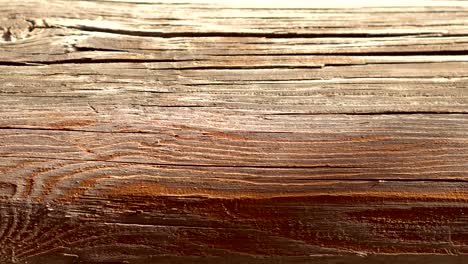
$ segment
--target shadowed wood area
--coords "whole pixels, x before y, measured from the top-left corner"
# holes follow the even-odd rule
[[[0,0],[0,263],[42,264],[103,263],[147,264],[152,263],[408,263],[468,263],[468,1],[340,1],[277,1],[61,0]]]

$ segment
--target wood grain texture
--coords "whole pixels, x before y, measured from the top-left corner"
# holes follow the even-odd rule
[[[0,0],[0,187],[0,263],[426,263],[467,263],[468,251],[468,1],[290,1],[233,1],[103,0],[99,1],[31,0],[12,1]]]

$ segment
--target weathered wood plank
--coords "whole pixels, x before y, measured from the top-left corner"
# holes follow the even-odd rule
[[[166,69],[161,69],[161,63],[106,63],[106,68],[100,65],[76,64],[37,66],[0,67],[5,76],[2,90],[7,95],[0,98],[4,108],[12,109],[11,105],[22,106],[26,101],[30,105],[52,105],[57,107],[86,106],[90,104],[98,108],[102,105],[121,105],[147,107],[207,107],[270,114],[298,113],[303,114],[338,113],[375,113],[402,112],[463,113],[467,112],[468,92],[466,85],[466,76],[467,62],[441,62],[439,63],[411,63],[399,65],[388,64],[309,68],[273,69],[264,68],[244,69],[191,68],[185,69],[167,65]],[[102,100],[113,95],[114,101]],[[44,80],[37,83],[39,77]],[[16,97],[10,93],[17,93]]]
[[[17,161],[27,167],[47,167],[38,171],[36,178],[45,180],[43,187],[55,181],[69,189],[53,188],[43,193],[33,204],[13,203],[3,204],[4,219],[10,219],[3,229],[7,239],[18,242],[6,246],[3,251],[14,250],[17,258],[27,258],[53,250],[58,257],[64,254],[75,255],[84,261],[111,260],[114,256],[121,260],[160,254],[224,256],[230,252],[238,254],[286,256],[332,254],[344,255],[355,254],[418,252],[445,253],[466,253],[466,214],[466,183],[438,183],[420,181],[403,184],[397,181],[374,182],[358,181],[354,182],[328,181],[295,184],[279,182],[275,184],[250,184],[243,181],[236,183],[223,176],[217,181],[208,180],[205,173],[197,175],[197,169],[186,168],[188,176],[183,176],[180,168],[160,167],[152,169],[146,165],[59,161],[22,159]],[[168,170],[169,176],[160,175]],[[27,197],[36,196],[25,193]]]
[[[134,162],[142,164],[163,164],[193,166],[247,167],[270,168],[302,168],[298,173],[303,173],[303,179],[321,178],[356,179],[383,179],[390,178],[413,179],[453,179],[464,180],[467,167],[466,160],[468,156],[467,141],[468,128],[464,115],[412,115],[400,117],[391,115],[377,116],[337,116],[292,118],[256,119],[238,118],[239,123],[252,121],[234,128],[222,127],[237,121],[231,118],[228,124],[196,125],[204,119],[188,121],[181,119],[165,121],[160,113],[154,120],[154,125],[127,125],[128,116],[122,120],[121,129],[105,130],[96,124],[104,125],[104,121],[97,121],[70,116],[66,119],[51,119],[53,123],[47,126],[46,122],[40,122],[45,127],[22,129],[0,129],[0,156],[49,158],[90,161],[95,160]],[[288,120],[296,122],[296,128],[284,128]],[[116,126],[117,121],[106,121]],[[296,179],[301,176],[294,174]]]
[[[0,1],[0,212],[0,263],[296,263],[393,263],[397,262],[466,263],[468,251],[468,88],[468,3],[464,1],[291,1],[212,1],[120,0],[90,1],[38,0]]]

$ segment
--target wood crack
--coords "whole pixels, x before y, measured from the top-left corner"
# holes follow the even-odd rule
[[[349,115],[353,116],[354,115],[429,115],[427,114],[434,115],[463,115],[468,114],[468,111],[378,111],[376,112],[360,112],[344,113],[346,112],[340,113],[315,112],[312,113],[296,112],[285,113],[287,112],[279,113],[269,113],[263,114],[267,116],[272,115],[279,115],[277,116],[286,115],[294,116],[305,115],[337,115],[335,114]]]
[[[287,32],[281,33],[231,32],[184,32],[168,32],[146,31],[135,31],[129,30],[98,27],[83,25],[77,25],[73,26],[67,25],[61,25],[58,27],[63,27],[85,31],[116,34],[132,36],[164,38],[191,38],[212,37],[253,38],[251,37],[262,38],[281,38],[285,39],[290,38],[375,38],[394,37],[417,36],[424,36],[430,34],[434,34],[434,32],[403,33],[297,33]],[[444,34],[444,36],[452,36],[448,34]]]
[[[384,52],[351,52],[353,51],[345,52],[316,53],[307,52],[301,53],[292,53],[286,51],[282,53],[251,53],[241,54],[243,53],[235,54],[214,54],[211,56],[220,57],[226,57],[249,56],[262,56],[267,57],[272,56],[276,57],[291,56],[355,56],[370,57],[389,56],[393,57],[400,56],[463,56],[468,55],[468,50],[429,50],[427,51],[400,51],[396,52],[392,51]]]
[[[49,157],[31,156],[26,156],[4,155],[5,156],[0,156],[0,158],[16,158],[39,159],[44,159],[68,161],[89,162],[119,163],[125,164],[146,165],[160,166],[183,167],[193,167],[216,168],[243,168],[266,169],[313,169],[328,168],[332,169],[349,168],[365,168],[363,167],[353,166],[321,165],[299,166],[295,165],[289,166],[281,166],[253,165],[225,165],[209,164],[185,163],[187,164],[179,163],[166,163],[146,162],[124,161],[113,160],[99,159],[86,159],[64,158]]]
[[[42,61],[23,61],[19,62],[11,61],[0,61],[0,66],[38,66],[49,65],[72,64],[95,64],[118,63],[157,63],[170,62],[168,63],[175,62],[193,62],[198,60],[192,59],[187,60],[165,59],[143,59],[145,58],[139,59],[122,59],[114,58],[116,59],[111,58],[107,59],[99,59],[88,57],[83,57],[85,58],[69,59],[58,60]]]

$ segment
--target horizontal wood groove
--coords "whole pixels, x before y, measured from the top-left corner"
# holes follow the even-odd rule
[[[392,37],[415,36],[425,36],[432,33],[430,32],[422,32],[417,34],[407,33],[394,33],[396,34],[388,33],[290,33],[292,32],[284,33],[264,33],[242,32],[180,32],[174,33],[150,31],[152,32],[142,31],[138,31],[122,30],[84,26],[79,25],[77,26],[70,26],[69,28],[86,31],[108,33],[132,36],[158,38],[195,38],[208,37],[243,38],[278,38],[282,39],[299,38],[379,38]],[[465,36],[463,35],[443,35],[447,37],[456,36]]]

